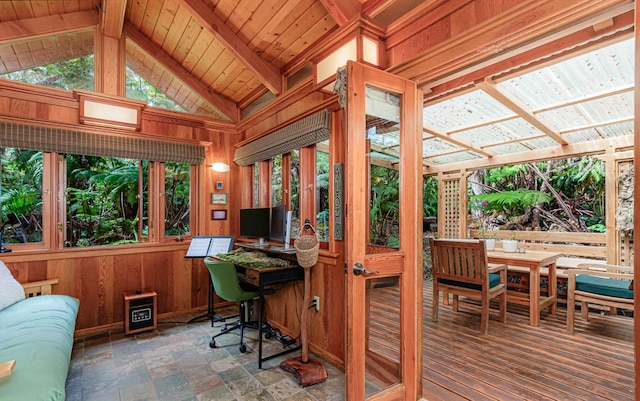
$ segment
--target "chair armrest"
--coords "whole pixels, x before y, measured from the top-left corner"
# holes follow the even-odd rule
[[[628,266],[614,265],[607,264],[589,263],[582,263],[577,265],[577,270],[598,271],[615,272],[627,274],[633,274],[633,267]]]
[[[13,360],[8,360],[10,361],[2,362],[0,364],[0,378],[4,377],[9,376],[11,375],[17,361]]]
[[[634,277],[633,273],[620,273],[611,271],[601,270],[570,269],[566,273],[569,279],[575,281],[575,276],[581,274],[595,276],[605,277],[614,279],[627,280],[632,280]]]
[[[489,263],[488,266],[488,272],[490,273],[494,273],[498,272],[502,270],[507,270],[507,265],[505,264],[499,264]]]
[[[22,285],[25,291],[25,296],[29,297],[41,295],[51,294],[51,286],[58,283],[59,279],[49,279],[35,282],[23,283]]]

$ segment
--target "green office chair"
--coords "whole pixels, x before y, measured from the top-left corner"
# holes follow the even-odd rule
[[[248,350],[243,342],[243,335],[246,324],[245,318],[246,302],[254,298],[259,296],[259,290],[249,291],[243,289],[240,284],[235,267],[231,262],[220,261],[205,257],[204,262],[209,271],[215,292],[218,296],[229,302],[239,303],[240,312],[238,321],[223,328],[220,333],[213,336],[209,344],[210,348],[216,348],[216,343],[215,338],[236,329],[240,328],[240,343],[239,350],[244,353]]]

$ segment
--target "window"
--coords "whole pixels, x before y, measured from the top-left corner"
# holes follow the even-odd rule
[[[42,180],[43,156],[42,152],[12,148],[2,148],[0,152],[0,170],[1,180],[0,184],[1,220],[3,241],[9,243],[37,243],[43,241]]]
[[[164,192],[165,204],[165,236],[190,235],[190,165],[185,163],[175,163],[167,162],[165,165],[165,188]]]
[[[139,180],[141,164],[135,160],[107,157],[76,155],[66,155],[66,166],[67,185],[66,190],[66,229],[65,247],[81,247],[112,244],[135,243],[141,241],[138,227],[140,202],[139,189]]]
[[[278,155],[273,158],[271,164],[271,206],[278,206],[283,204],[283,170],[282,172],[283,164],[283,155]]]
[[[255,162],[253,165],[254,180],[253,181],[253,207],[255,208],[259,207],[259,198],[260,200],[259,193],[260,184],[259,173],[259,162]]]
[[[81,57],[57,62],[34,67],[19,71],[11,72],[0,75],[1,78],[42,86],[50,87],[70,91],[74,89],[94,90],[94,55],[88,55]]]
[[[329,156],[328,151],[328,140],[316,146],[316,175],[315,186],[316,190],[315,205],[315,224],[316,232],[321,242],[327,242],[329,238],[329,180],[330,176],[329,171]]]
[[[299,237],[301,229],[300,214],[300,154],[299,150],[295,150],[290,153],[291,162],[290,181],[290,206],[289,208],[292,212],[291,237],[293,239]]]
[[[146,101],[148,105],[170,110],[185,111],[183,108],[135,72],[128,67],[126,69],[126,97],[128,98]]]

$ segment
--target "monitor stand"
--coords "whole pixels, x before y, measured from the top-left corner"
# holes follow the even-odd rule
[[[250,243],[251,246],[263,248],[264,247],[269,247],[269,243],[263,238],[260,238],[258,242]]]

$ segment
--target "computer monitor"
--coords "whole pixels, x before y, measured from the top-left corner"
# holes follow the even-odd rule
[[[260,243],[263,243],[265,239],[270,236],[270,220],[271,208],[253,208],[251,209],[240,209],[240,229],[239,236],[247,238],[257,238],[261,239]]]
[[[271,220],[269,238],[272,241],[276,241],[284,244],[285,248],[288,248],[290,240],[291,211],[287,211],[285,204],[271,208]]]

